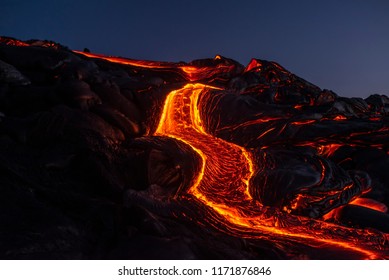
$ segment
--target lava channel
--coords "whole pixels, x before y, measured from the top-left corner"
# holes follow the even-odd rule
[[[283,211],[261,205],[258,201],[253,200],[249,192],[251,179],[259,163],[254,164],[248,151],[237,145],[208,134],[202,122],[199,109],[199,95],[208,93],[216,88],[196,83],[198,84],[188,84],[180,89],[170,92],[166,99],[161,117],[155,135],[170,137],[183,142],[190,146],[202,159],[200,172],[187,192],[208,207],[209,211],[217,213],[219,215],[209,215],[219,220],[214,223],[222,231],[235,236],[268,240],[273,242],[282,241],[292,242],[313,248],[331,250],[335,252],[342,252],[360,259],[389,259],[388,234],[370,230],[350,228],[309,218],[291,215]]]

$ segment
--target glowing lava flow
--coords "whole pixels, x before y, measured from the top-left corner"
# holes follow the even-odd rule
[[[118,57],[108,56],[78,51],[72,51],[74,52],[92,58],[96,58],[105,60],[110,62],[133,66],[142,68],[151,69],[167,70],[178,69],[182,71],[186,79],[192,82],[208,78],[217,73],[225,72],[229,72],[233,66],[229,65],[223,65],[221,64],[216,67],[209,67],[205,66],[199,67],[183,64],[178,63],[162,62],[158,62],[141,60],[137,60]],[[220,56],[216,55],[214,59],[216,60],[220,59]]]
[[[297,251],[301,246],[334,251],[335,254],[345,252],[350,257],[369,259],[389,258],[388,234],[370,230],[355,229],[303,217],[294,216],[278,209],[270,208],[262,205],[250,196],[250,180],[258,168],[266,168],[261,166],[255,166],[248,152],[243,148],[208,134],[201,120],[199,98],[200,94],[206,95],[208,91],[215,88],[201,84],[188,84],[184,87],[173,91],[167,96],[158,127],[154,135],[171,137],[187,144],[201,157],[201,168],[188,192],[209,208],[207,213],[203,213],[207,221],[222,231],[235,236],[250,238],[256,238],[270,241],[277,247],[279,243],[281,247],[297,245]],[[229,72],[229,66],[221,64],[218,68],[202,66],[202,67],[176,63],[166,63],[119,58],[75,51],[77,53],[93,58],[103,59],[114,63],[118,63],[146,69],[153,69],[161,71],[179,71],[189,82],[197,81],[211,77],[214,73]],[[264,122],[259,119],[254,122]],[[300,125],[306,123],[294,123]]]
[[[251,196],[251,190],[262,186],[251,186],[251,179],[267,166],[260,163],[260,158],[253,159],[249,152],[242,147],[209,134],[201,118],[202,114],[212,117],[212,110],[200,113],[200,108],[206,108],[205,104],[217,88],[198,83],[188,84],[182,88],[173,91],[167,96],[155,135],[169,137],[187,144],[201,158],[199,170],[186,193],[181,193],[181,197],[184,201],[190,197],[189,203],[195,201],[195,207],[202,207],[198,214],[206,220],[203,224],[212,226],[223,232],[239,237],[271,241],[273,247],[292,254],[301,249],[309,251],[318,250],[329,251],[336,258],[338,253],[354,258],[375,259],[389,259],[389,235],[375,230],[350,228],[319,220],[292,215],[280,209],[264,206]],[[217,55],[211,63],[177,63],[146,61],[100,55],[86,52],[74,51],[75,53],[89,57],[134,67],[134,73],[145,70],[158,72],[167,71],[180,76],[179,85],[183,81],[208,83],[212,78],[233,72],[234,66]],[[343,141],[328,141],[324,139],[317,139],[316,141],[299,143],[300,146],[308,146],[316,148],[318,156],[330,157],[344,145]],[[260,115],[255,119],[220,128],[227,131],[249,126],[279,120],[285,120],[289,118],[288,114],[264,118]],[[349,203],[385,213],[389,210],[385,205],[373,200],[355,198]],[[59,48],[55,43],[44,41],[28,43],[8,38],[0,38],[5,44],[20,47],[33,46]],[[262,72],[263,62],[253,59],[243,72]],[[301,126],[317,123],[317,119],[290,121],[290,126]],[[349,118],[340,114],[333,117],[320,119],[344,122]],[[371,131],[352,132],[348,137],[367,136]],[[266,130],[260,131],[259,139],[277,128],[270,125]],[[276,63],[270,63],[284,75],[289,76],[288,72]],[[275,78],[266,77],[271,83],[279,84],[281,80],[275,74]],[[308,104],[294,104],[295,110],[302,110]],[[278,90],[273,98],[283,104]],[[322,173],[321,182],[324,178],[325,167],[320,161]],[[375,131],[377,133],[387,132],[387,126]],[[382,117],[370,117],[370,121],[379,121]],[[314,100],[310,97],[309,106],[314,106]],[[383,148],[383,144],[374,144],[376,148]],[[357,144],[348,142],[349,147]],[[335,213],[339,208],[327,214]],[[353,186],[347,185],[344,190]]]
[[[255,171],[252,160],[248,152],[243,148],[208,134],[202,123],[199,110],[199,94],[209,94],[211,87],[201,84],[187,84],[184,88],[173,91],[167,96],[161,118],[155,135],[170,137],[183,142],[193,148],[202,158],[201,169],[188,192],[209,207],[210,211],[215,211],[222,217],[216,224],[223,224],[219,229],[238,236],[265,239],[277,242],[277,240],[287,240],[319,248],[329,247],[341,251],[347,251],[366,259],[389,258],[388,238],[386,234],[364,230],[353,229],[302,217],[293,216],[279,210],[265,207],[252,199],[249,193],[249,182]]]

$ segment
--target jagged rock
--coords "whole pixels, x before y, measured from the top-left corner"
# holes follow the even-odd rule
[[[132,138],[140,135],[141,133],[141,127],[135,122],[131,120],[126,116],[120,112],[107,106],[101,105],[97,106],[94,106],[92,110],[94,112],[105,120],[112,125],[120,129],[127,139],[128,138]]]
[[[387,96],[383,95],[373,94],[375,95],[371,95],[367,98],[364,100],[372,107],[371,110],[374,111],[375,111],[379,113],[383,113],[387,115],[389,114],[389,99]]]
[[[63,96],[64,100],[68,101],[70,105],[83,110],[88,110],[89,108],[102,103],[102,102],[98,95],[91,90],[89,84],[83,81],[74,80],[72,81],[64,82],[58,86],[58,90]]]
[[[20,85],[29,85],[31,82],[21,73],[14,67],[11,65],[0,60],[0,82],[5,83]]]

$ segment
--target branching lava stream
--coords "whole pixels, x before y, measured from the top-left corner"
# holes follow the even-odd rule
[[[252,199],[249,193],[250,179],[255,171],[254,165],[248,152],[243,148],[208,134],[201,120],[199,110],[199,96],[212,88],[202,84],[187,84],[184,88],[173,91],[167,96],[161,118],[155,135],[170,137],[188,144],[202,159],[202,168],[195,181],[188,192],[208,206],[211,211],[215,211],[222,216],[223,220],[218,222],[224,224],[231,234],[239,236],[248,236],[270,240],[284,239],[285,238],[314,247],[333,247],[341,251],[345,250],[366,259],[388,258],[389,254],[387,250],[387,235],[367,230],[357,230],[303,217],[293,216],[279,210],[263,206],[259,202]],[[227,229],[220,228],[223,232]]]

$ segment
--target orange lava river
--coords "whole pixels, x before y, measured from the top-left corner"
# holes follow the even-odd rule
[[[167,96],[160,121],[155,135],[170,137],[187,144],[202,158],[201,169],[188,192],[209,207],[209,211],[214,211],[218,214],[216,223],[219,229],[232,235],[249,238],[257,238],[275,241],[288,240],[318,249],[330,249],[341,252],[347,252],[356,258],[371,259],[384,259],[389,257],[387,235],[377,232],[349,228],[303,217],[294,216],[277,209],[273,209],[263,206],[257,201],[253,200],[249,192],[251,178],[257,168],[254,164],[248,151],[241,147],[208,134],[202,123],[199,108],[199,95],[207,94],[214,88],[201,84],[188,84],[182,88],[173,91]]]

